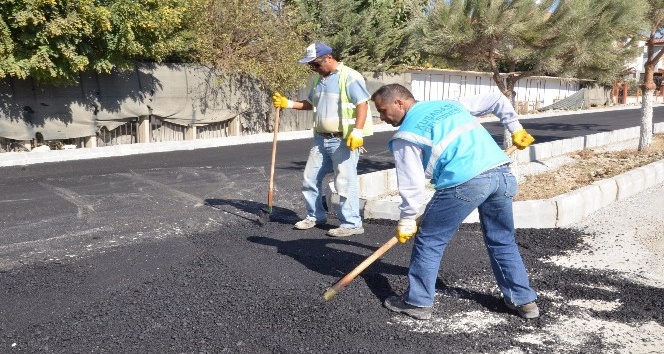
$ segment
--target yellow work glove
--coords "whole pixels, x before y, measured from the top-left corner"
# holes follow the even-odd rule
[[[524,149],[533,143],[536,140],[524,129],[520,129],[513,133],[512,137],[512,141],[515,146],[520,150]]]
[[[400,243],[404,243],[408,241],[417,231],[417,225],[416,220],[410,219],[400,219],[397,226],[397,238]]]
[[[362,129],[354,128],[352,132],[349,135],[347,139],[347,147],[352,151],[363,146],[363,131]]]
[[[280,93],[276,92],[275,92],[272,97],[274,107],[277,108],[292,108],[294,104],[294,102],[281,95]]]

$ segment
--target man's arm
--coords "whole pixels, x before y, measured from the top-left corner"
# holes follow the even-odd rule
[[[284,96],[277,92],[275,92],[272,98],[273,100],[273,105],[278,108],[286,108],[300,110],[312,110],[313,106],[308,100],[300,101],[293,101],[288,99]]]
[[[416,219],[417,216],[423,204],[425,196],[425,185],[426,179],[422,162],[422,150],[417,146],[403,139],[395,139],[392,146],[395,162],[398,188],[402,201],[399,207],[401,211],[400,216],[401,219]]]
[[[511,134],[523,128],[518,119],[518,115],[511,103],[504,95],[498,92],[497,92],[464,97],[458,99],[458,102],[462,104],[472,115],[477,116],[492,114],[499,118],[500,121],[503,125]]]
[[[313,110],[313,105],[308,101],[294,101],[294,104],[292,108],[298,110]]]
[[[364,101],[364,102],[358,104],[356,107],[355,128],[359,129],[363,129],[365,123],[367,118],[368,106],[368,101]]]

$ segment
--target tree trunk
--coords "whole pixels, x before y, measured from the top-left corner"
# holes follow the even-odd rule
[[[518,112],[515,101],[516,97],[514,89],[516,83],[519,79],[509,75],[505,79],[501,76],[495,61],[491,54],[489,57],[489,62],[492,69],[493,79],[499,89],[510,101],[514,108]],[[516,159],[516,151],[509,156],[513,161],[510,165],[510,169],[512,173],[518,181],[522,180],[519,170],[519,165]],[[503,130],[503,149],[506,149],[513,145],[510,132],[506,129]]]
[[[642,102],[642,114],[641,118],[639,142],[638,147],[638,151],[642,151],[647,148],[652,144],[653,126],[653,95],[655,86],[654,81],[654,63],[651,61],[647,61],[644,68],[645,69],[644,82],[643,86],[641,87],[643,95]]]
[[[642,112],[640,128],[640,134],[639,138],[638,151],[642,151],[648,147],[652,144],[653,132],[653,97],[654,89],[648,89],[645,85],[643,91],[642,108]]]

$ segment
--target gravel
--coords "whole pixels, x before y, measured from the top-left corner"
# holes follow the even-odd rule
[[[628,279],[652,286],[664,288],[664,240],[662,228],[664,224],[664,183],[626,199],[616,202],[607,207],[601,209],[572,227],[584,233],[584,242],[587,248],[563,257],[552,259],[559,265],[581,269],[608,269],[617,271]]]

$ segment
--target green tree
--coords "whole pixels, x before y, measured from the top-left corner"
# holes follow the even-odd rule
[[[664,55],[664,47],[655,52],[655,42],[664,37],[664,0],[649,0],[650,9],[647,17],[650,23],[646,35],[645,42],[647,58],[644,64],[644,82],[642,86],[643,97],[642,102],[642,116],[640,128],[640,136],[638,150],[641,151],[652,145],[653,105],[653,94],[656,87],[654,80],[654,70],[657,64]]]
[[[191,42],[182,27],[190,8],[200,0],[187,1],[175,0],[110,0],[106,1],[84,0],[57,1],[53,0],[7,0],[0,3],[0,77],[12,77],[25,78],[29,76],[41,82],[59,83],[76,81],[80,72],[87,70],[106,73],[115,68],[128,68],[135,60],[162,61],[178,53],[186,54],[191,51]]]
[[[311,24],[315,27],[305,38],[306,42],[323,41],[330,45],[334,50],[337,57],[359,71],[391,71],[397,69],[403,65],[416,63],[419,57],[416,50],[410,45],[407,27],[414,16],[425,8],[429,0],[323,0],[319,1],[301,0],[293,0],[285,2],[289,6],[296,6],[302,22]]]
[[[265,82],[268,88],[283,91],[289,91],[302,85],[310,73],[307,68],[298,64],[297,60],[302,57],[306,45],[302,38],[309,32],[311,26],[294,20],[299,15],[279,1],[209,0],[201,16],[204,20],[197,24],[195,30],[199,35],[201,42],[198,53],[200,62],[229,71],[246,73],[261,79]]]
[[[432,9],[415,24],[414,33],[425,54],[462,67],[491,71],[498,87],[506,96],[513,100],[514,87],[518,80],[535,75],[556,75],[592,79],[607,83],[621,70],[627,58],[635,53],[631,42],[621,46],[616,45],[617,40],[635,33],[642,28],[646,0],[541,0],[506,0],[502,1],[480,0],[445,0],[436,2]]]

